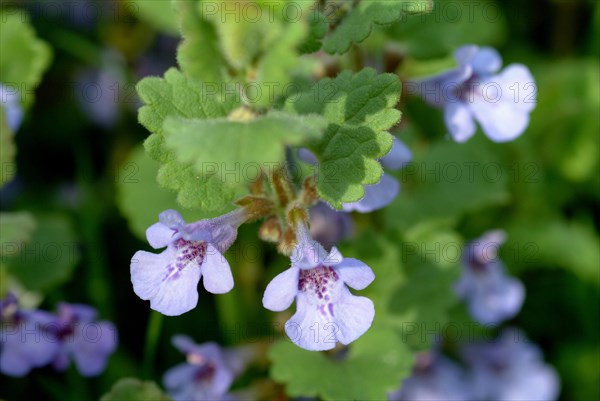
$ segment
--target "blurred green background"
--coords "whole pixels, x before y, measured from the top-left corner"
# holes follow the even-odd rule
[[[453,50],[462,44],[473,43],[498,47],[506,63],[526,63],[538,83],[538,104],[526,134],[508,145],[493,144],[480,133],[464,146],[445,141],[442,116],[417,99],[403,98],[399,106],[405,116],[395,133],[410,145],[417,163],[480,161],[499,164],[504,176],[490,183],[460,186],[443,178],[432,184],[414,174],[396,173],[404,188],[398,200],[385,210],[357,220],[358,231],[372,223],[392,241],[423,235],[415,227],[429,226],[442,231],[451,223],[465,240],[479,236],[485,230],[498,227],[507,229],[509,239],[501,254],[512,274],[518,275],[527,287],[525,305],[513,322],[544,349],[546,360],[558,369],[562,384],[561,400],[600,399],[599,290],[600,175],[599,170],[600,134],[600,4],[593,0],[469,1],[437,1],[433,15],[410,17],[389,28],[379,29],[364,44],[364,62],[397,73],[403,78],[432,71],[447,64]],[[267,344],[271,317],[259,304],[266,283],[287,261],[255,238],[257,224],[243,227],[237,247],[252,245],[256,257],[241,257],[232,262],[238,293],[215,297],[201,293],[199,307],[163,326],[154,369],[143,368],[144,339],[150,308],[132,292],[128,261],[137,249],[149,249],[141,235],[162,208],[173,207],[173,195],[154,186],[154,164],[138,147],[149,133],[137,123],[135,82],[147,75],[160,75],[175,62],[178,38],[173,34],[168,14],[147,12],[145,2],[74,2],[82,6],[97,4],[93,13],[52,11],[44,2],[1,2],[27,10],[38,36],[51,46],[54,58],[35,93],[35,100],[16,136],[18,176],[0,192],[2,211],[31,211],[38,221],[37,239],[77,243],[77,255],[59,266],[40,263],[15,269],[6,263],[8,273],[17,277],[30,291],[31,304],[36,304],[35,293],[44,294],[40,308],[52,310],[58,301],[88,303],[99,309],[101,318],[116,322],[121,342],[105,373],[95,379],[83,380],[73,368],[63,375],[48,368],[35,370],[25,379],[0,378],[0,398],[73,400],[96,399],[125,375],[159,380],[164,371],[183,359],[168,342],[172,334],[186,333],[199,342],[215,340],[227,345],[252,340]],[[240,386],[267,375],[268,365],[260,362],[243,377]],[[453,17],[453,6],[465,13],[465,3],[473,6],[473,18]],[[347,248],[359,247],[355,237],[343,245]],[[7,272],[3,271],[2,292],[7,290]],[[239,331],[247,323],[257,330]],[[203,213],[191,211],[188,217],[200,217]]]

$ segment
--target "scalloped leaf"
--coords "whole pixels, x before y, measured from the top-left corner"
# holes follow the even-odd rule
[[[330,54],[342,54],[348,51],[352,44],[356,44],[365,40],[370,34],[374,25],[388,25],[399,20],[404,13],[418,13],[429,12],[433,7],[433,2],[430,0],[385,0],[381,1],[363,0],[351,10],[329,36],[324,41],[323,49]]]
[[[202,119],[224,117],[237,105],[231,98],[227,98],[223,101],[211,92],[203,92],[201,87],[192,83],[177,69],[172,68],[166,72],[164,78],[149,77],[139,82],[136,88],[140,97],[145,104],[138,112],[139,122],[152,133],[145,142],[144,146],[151,157],[161,163],[157,178],[158,183],[165,188],[177,191],[177,202],[186,208],[201,208],[207,210],[215,210],[221,208],[234,198],[235,193],[231,187],[224,186],[222,181],[213,179],[201,180],[189,165],[179,163],[172,151],[165,147],[163,133],[163,122],[169,116]]]
[[[378,160],[388,152],[392,144],[392,136],[386,131],[399,122],[402,113],[394,107],[400,98],[401,84],[394,74],[377,74],[375,70],[368,68],[354,74],[348,71],[343,72],[334,79],[328,78],[322,79],[309,91],[295,96],[286,102],[285,109],[302,114],[316,113],[321,114],[327,118],[329,125],[322,140],[311,144],[310,148],[316,154],[320,168],[317,184],[319,195],[326,201],[337,208],[341,208],[343,202],[355,202],[364,196],[364,185],[377,183],[380,179],[383,170]]]
[[[411,352],[396,334],[389,330],[376,330],[372,329],[352,344],[346,357],[340,360],[336,359],[325,353],[308,351],[300,348],[288,341],[280,341],[273,345],[269,353],[272,363],[270,374],[275,381],[286,383],[286,393],[293,397],[320,397],[326,400],[387,400],[387,393],[398,389],[402,380],[410,374],[414,358]]]
[[[21,103],[28,107],[33,101],[32,92],[41,80],[43,73],[49,65],[52,55],[51,48],[43,41],[36,37],[36,33],[29,23],[28,16],[24,10],[12,11],[3,6],[0,12],[0,55],[0,83],[18,90],[21,94]]]
[[[319,115],[301,116],[278,111],[274,111],[264,116],[260,116],[247,121],[234,121],[224,118],[202,120],[198,119],[168,118],[164,124],[167,145],[176,155],[179,163],[192,165],[196,173],[204,179],[216,176],[225,186],[243,190],[248,182],[256,178],[259,169],[267,171],[283,163],[285,156],[285,146],[290,145],[298,145],[320,138],[327,124],[326,120]],[[252,168],[252,174],[243,173],[248,168]]]

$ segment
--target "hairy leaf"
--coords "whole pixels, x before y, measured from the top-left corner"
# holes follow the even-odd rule
[[[340,208],[343,202],[355,202],[364,196],[364,185],[378,183],[383,170],[377,159],[385,155],[392,146],[392,136],[386,131],[400,120],[400,112],[394,108],[400,96],[400,83],[397,77],[391,74],[377,75],[373,69],[365,69],[357,73],[344,72],[334,79],[327,78],[319,81],[309,92],[304,92],[287,100],[286,109],[302,114],[315,113],[324,115],[330,123],[322,140],[313,142],[310,147],[316,155],[319,162],[318,190],[321,197],[335,207]]]

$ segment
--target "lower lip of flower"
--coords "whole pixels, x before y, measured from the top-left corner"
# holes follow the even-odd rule
[[[175,279],[178,278],[181,273],[187,266],[192,265],[202,266],[206,253],[207,245],[205,241],[189,241],[180,238],[174,243],[177,250],[177,257],[174,264],[169,264],[167,268],[167,274],[165,279],[171,277]]]

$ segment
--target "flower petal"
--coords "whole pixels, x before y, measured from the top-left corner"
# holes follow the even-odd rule
[[[525,65],[519,64],[511,64],[505,68],[502,72],[493,78],[493,82],[497,84],[501,88],[503,92],[501,97],[501,101],[512,104],[514,109],[524,112],[529,113],[535,108],[537,101],[537,86],[533,77],[530,71]]]
[[[167,266],[174,257],[172,250],[168,248],[160,254],[156,254],[144,251],[137,251],[132,258],[130,266],[131,279],[135,294],[144,300],[148,300],[156,294],[167,272]]]
[[[319,313],[318,305],[312,303],[309,297],[312,296],[301,292],[297,297],[297,312],[286,322],[285,327],[286,333],[292,342],[302,348],[307,350],[316,351],[328,350],[334,348],[336,344],[336,325],[328,320],[323,314]]]
[[[152,247],[156,249],[163,248],[175,240],[174,236],[177,232],[164,224],[160,222],[158,222],[149,227],[146,231],[146,236],[149,243]]]
[[[473,317],[482,324],[497,324],[516,315],[521,308],[524,299],[525,291],[522,283],[518,280],[508,277],[502,276],[492,282],[484,285],[477,286],[469,301],[469,309]]]
[[[474,54],[470,62],[473,68],[474,73],[478,74],[480,76],[485,76],[493,74],[500,70],[502,63],[502,59],[500,55],[494,48],[488,47],[482,47]]]
[[[377,184],[365,186],[365,193],[362,199],[356,202],[348,203],[343,203],[343,210],[348,212],[355,211],[362,213],[368,213],[383,208],[393,201],[400,191],[400,185],[398,181],[389,175],[384,173]]]
[[[169,209],[159,214],[159,222],[174,230],[178,229],[186,224],[183,218],[180,213],[175,210]]]
[[[327,259],[329,255],[319,243],[313,240],[305,239],[305,240],[298,242],[293,251],[291,257],[292,266],[298,267],[302,269],[310,269],[320,265]]]
[[[234,281],[230,267],[224,256],[211,244],[207,244],[206,254],[202,265],[203,283],[206,290],[214,294],[221,294],[229,292],[234,287]]]
[[[369,299],[365,297],[353,296],[345,286],[341,292],[341,296],[334,308],[334,313],[335,335],[338,341],[345,345],[349,344],[358,338],[367,331],[370,327],[374,318],[375,311],[373,302]]]
[[[101,373],[105,368],[109,357],[115,349],[117,344],[117,334],[115,326],[108,322],[99,322],[97,323],[86,323],[77,327],[79,334],[72,343],[67,344],[71,351],[75,363],[82,376],[86,377],[95,376]]]
[[[412,160],[412,153],[410,149],[401,141],[395,136],[393,138],[393,144],[390,150],[380,161],[383,167],[392,170],[397,170],[403,167]]]
[[[476,128],[472,115],[468,107],[462,102],[457,101],[452,103],[448,103],[445,107],[444,112],[444,117],[445,123],[451,135],[456,142],[464,142],[474,135]]]
[[[282,311],[288,308],[292,303],[298,292],[298,285],[299,267],[291,267],[278,275],[269,283],[266,289],[262,300],[263,306],[267,309],[274,311]]]
[[[374,280],[375,276],[371,268],[360,260],[351,258],[345,258],[342,262],[333,267],[343,281],[349,286],[357,290],[361,290],[365,288]]]
[[[166,315],[173,316],[182,314],[192,309],[196,306],[198,298],[197,286],[201,275],[200,265],[190,263],[181,270],[175,266],[177,259],[177,250],[173,247],[169,247],[159,255],[155,255],[142,251],[138,251],[134,256],[131,267],[132,281],[135,293],[143,299],[151,299],[151,308]]]
[[[311,151],[306,148],[299,148],[297,154],[299,159],[304,162],[308,164],[315,165],[319,162],[318,161],[315,155]]]
[[[176,335],[172,337],[171,341],[174,347],[184,354],[187,354],[194,351],[197,346],[193,340],[189,337],[185,335]]]
[[[485,134],[494,142],[507,142],[515,139],[523,133],[529,124],[529,113],[520,111],[513,103],[501,101],[492,102],[480,98],[470,104],[470,108],[478,122],[480,123]]]
[[[464,45],[455,50],[454,55],[455,60],[461,65],[470,65],[473,59],[479,50],[479,47],[476,45]]]
[[[177,365],[165,372],[163,376],[163,385],[169,392],[180,389],[182,387],[193,386],[194,381],[194,377],[198,367],[187,363],[183,363]]]

